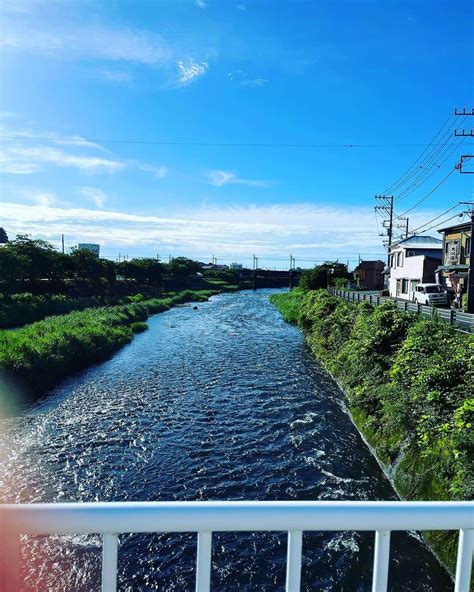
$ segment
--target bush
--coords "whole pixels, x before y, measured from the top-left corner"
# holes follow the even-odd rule
[[[308,292],[298,300],[290,301],[290,295],[284,294],[272,299],[286,318],[286,308],[297,305],[290,316],[298,319],[312,350],[345,389],[355,423],[365,435],[383,462],[393,465],[395,483],[399,492],[408,499],[441,500],[472,499],[474,495],[474,445],[472,435],[474,420],[474,336],[461,333],[448,324],[436,319],[422,319],[399,310],[389,301],[376,308],[365,302],[358,305],[352,305],[321,290]],[[452,568],[455,558],[456,535],[452,533],[429,533],[428,537],[443,560]]]

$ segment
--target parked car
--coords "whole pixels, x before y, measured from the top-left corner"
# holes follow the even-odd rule
[[[420,304],[432,306],[444,306],[448,304],[448,298],[447,291],[441,285],[434,283],[421,283],[416,286],[414,294],[414,301]]]

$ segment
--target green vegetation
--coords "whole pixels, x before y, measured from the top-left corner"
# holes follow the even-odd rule
[[[0,296],[0,328],[18,327],[39,320],[48,316],[60,315],[68,313],[74,310],[82,310],[86,308],[97,307],[103,305],[100,299],[96,297],[87,297],[71,298],[67,296],[59,294],[55,294],[50,296],[44,295],[34,295],[30,293],[22,293],[9,296]]]
[[[472,499],[474,495],[474,443],[472,437],[472,426],[474,422],[474,336],[460,333],[448,324],[439,321],[422,319],[399,310],[389,301],[375,308],[367,303],[352,305],[321,290],[294,294],[281,294],[271,299],[287,320],[297,322],[304,332],[308,343],[316,357],[321,360],[346,391],[354,420],[384,463],[391,468],[396,488],[404,498],[418,500],[443,500]],[[438,554],[452,570],[454,564],[456,537],[453,533],[426,533]]]
[[[15,391],[23,399],[35,399],[59,380],[89,365],[106,359],[120,347],[131,341],[134,332],[146,330],[145,321],[149,315],[167,310],[178,304],[191,301],[204,301],[217,292],[208,290],[194,291],[186,290],[161,299],[150,299],[119,306],[92,308],[46,319],[29,325],[15,331],[0,331],[0,410],[11,409],[14,405],[11,399]]]
[[[291,291],[286,293],[281,293],[275,294],[270,297],[271,302],[277,307],[286,321],[292,323],[297,323],[299,320],[301,305],[305,292],[298,288],[296,288]]]
[[[302,275],[299,283],[299,287],[305,290],[315,290],[325,288],[331,285],[339,288],[343,288],[347,285],[347,280],[352,277],[346,265],[337,261],[335,262],[327,262],[320,265],[317,265],[312,269],[305,271]]]

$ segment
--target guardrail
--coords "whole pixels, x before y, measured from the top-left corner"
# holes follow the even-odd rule
[[[374,566],[372,592],[386,592],[389,568],[390,532],[394,530],[460,530],[455,585],[455,592],[469,592],[474,544],[474,502],[326,502],[322,501],[262,502],[123,502],[11,505],[1,505],[0,510],[5,544],[12,546],[19,545],[20,534],[54,534],[103,533],[102,570],[102,592],[115,592],[117,584],[117,562],[118,536],[122,533],[197,532],[196,592],[210,591],[211,573],[212,533],[227,531],[288,531],[286,579],[286,592],[300,591],[303,531],[375,531]],[[5,587],[4,590],[16,590],[18,587]]]
[[[341,290],[329,287],[328,290],[330,294],[340,297],[349,302],[354,303],[369,302],[374,305],[379,305],[386,301],[390,301],[396,304],[397,307],[408,312],[429,318],[437,317],[455,326],[460,330],[466,332],[474,333],[474,314],[464,312],[454,309],[446,309],[419,304],[408,300],[381,296],[377,294],[368,294],[361,292],[346,290]]]

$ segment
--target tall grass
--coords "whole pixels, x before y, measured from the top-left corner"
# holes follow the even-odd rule
[[[4,328],[17,327],[40,320],[48,316],[59,315],[63,315],[76,310],[83,310],[86,308],[102,306],[104,303],[97,298],[93,297],[72,298],[62,295],[43,296],[45,295],[34,295],[30,293],[19,293],[7,298],[5,297],[0,297],[0,328]]]
[[[292,323],[297,323],[299,319],[301,305],[305,292],[298,288],[296,288],[289,292],[275,294],[270,297],[270,301],[277,307],[285,320],[286,321]]]
[[[5,400],[12,396],[11,385],[15,384],[25,397],[35,399],[59,380],[89,365],[106,359],[120,347],[131,341],[134,333],[145,329],[144,323],[149,315],[167,310],[178,304],[191,301],[204,301],[217,292],[210,290],[191,291],[187,290],[161,299],[155,298],[125,305],[87,309],[60,316],[50,317],[14,331],[0,331],[0,407],[5,408]]]

